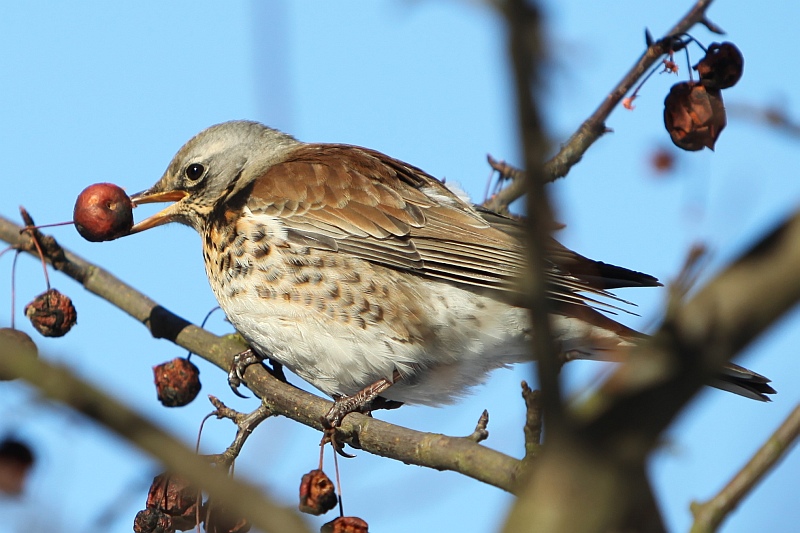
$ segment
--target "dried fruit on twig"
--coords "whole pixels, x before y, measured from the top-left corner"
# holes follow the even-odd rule
[[[133,529],[134,533],[174,533],[175,529],[173,526],[171,518],[160,510],[147,508],[138,512],[135,518]]]
[[[133,225],[132,202],[123,189],[116,185],[109,183],[97,183],[89,186],[80,193],[75,204],[73,218],[77,230],[85,239],[93,242],[108,241],[128,234]]]
[[[34,462],[34,456],[28,445],[13,438],[7,438],[0,443],[0,492],[9,495],[18,495],[22,493],[27,475]]]
[[[367,522],[357,517],[339,517],[334,520],[323,525],[321,529],[321,533],[368,533],[368,526]]]
[[[34,358],[38,356],[38,348],[30,336],[23,332],[12,328],[0,328],[0,346],[7,347],[12,347],[18,350],[23,356],[29,356]],[[10,379],[0,374],[0,381]]]
[[[299,510],[302,512],[314,515],[320,515],[325,513],[335,507],[338,501],[334,485],[328,476],[320,469],[315,469],[303,476],[301,480]]]
[[[708,89],[725,89],[731,87],[737,83],[743,74],[743,56],[737,47],[728,41],[721,43],[712,43],[708,48],[706,55],[698,64],[693,67],[698,73],[700,77],[700,83]]]
[[[186,358],[176,358],[171,361],[153,367],[158,399],[165,407],[179,407],[189,404],[197,395],[202,387],[199,378],[199,369]]]
[[[77,314],[70,298],[55,289],[50,289],[38,296],[24,308],[25,314],[31,321],[35,329],[45,337],[60,337],[66,334],[77,321]]]
[[[709,89],[697,82],[681,82],[673,86],[665,100],[664,119],[666,128],[669,133],[674,144],[680,148],[689,151],[696,151],[706,147],[713,150],[716,141],[721,131],[726,125],[726,114],[722,100],[721,93],[718,89]]]
[[[174,528],[180,530],[192,529],[196,524],[199,490],[182,477],[166,473],[162,473],[155,477],[151,485],[147,498],[146,507],[159,510],[170,516]]]
[[[249,521],[242,517],[236,517],[222,505],[211,503],[209,507],[205,522],[206,533],[247,533],[252,527]]]

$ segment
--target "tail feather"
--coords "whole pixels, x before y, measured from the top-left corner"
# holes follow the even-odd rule
[[[776,393],[775,389],[769,385],[771,380],[759,374],[738,365],[731,363],[727,363],[719,375],[708,384],[714,387],[751,399],[766,402],[772,401],[767,395]]]
[[[584,306],[560,303],[557,307],[562,318],[560,322],[562,329],[573,338],[562,347],[573,352],[571,357],[577,359],[619,361],[625,356],[618,348],[635,345],[644,340],[647,336],[617,322],[594,309]],[[775,390],[770,384],[771,380],[766,377],[734,363],[727,363],[716,377],[708,382],[710,386],[751,399],[766,402],[772,401],[767,395],[776,394]],[[583,328],[569,327],[573,319],[579,319],[575,324],[583,324]]]

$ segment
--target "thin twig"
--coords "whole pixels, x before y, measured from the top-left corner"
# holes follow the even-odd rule
[[[469,435],[466,438],[475,442],[478,443],[488,439],[489,435],[487,428],[489,420],[489,414],[487,410],[484,410],[480,416],[475,428],[473,432]]]
[[[776,105],[760,107],[755,105],[744,103],[735,103],[726,105],[726,109],[730,117],[736,116],[762,123],[780,132],[785,133],[794,138],[800,138],[800,120],[790,116],[788,112]]]
[[[605,124],[606,119],[641,77],[665,54],[669,52],[672,39],[671,36],[685,34],[696,24],[702,24],[716,33],[723,33],[720,29],[706,18],[706,12],[713,0],[699,0],[682,19],[659,40],[651,44],[633,66],[610,92],[589,118],[587,118],[563,145],[558,153],[544,165],[545,180],[550,182],[565,176],[574,165],[579,161],[590,146],[609,130]],[[483,205],[489,209],[498,210],[500,206],[508,205],[525,193],[525,185],[518,179]]]
[[[17,250],[14,255],[12,263],[11,278],[11,319],[10,321],[11,329],[15,329],[15,321],[16,299],[16,271],[17,261],[21,251]]]
[[[51,287],[44,253],[40,242],[41,234],[36,227],[32,218],[26,210],[20,205],[20,214],[27,227],[22,230],[30,234],[31,240],[38,253],[41,263],[46,284],[46,290],[49,291]]]
[[[711,533],[717,530],[723,521],[792,448],[800,435],[800,404],[789,415],[780,426],[748,462],[728,483],[718,494],[708,501],[701,503],[693,503],[690,508],[695,519],[690,533]]]
[[[268,418],[274,415],[268,407],[262,404],[255,410],[250,413],[242,413],[226,406],[222,401],[212,395],[209,395],[209,400],[215,408],[215,411],[211,414],[219,419],[224,418],[231,419],[237,426],[237,432],[233,441],[223,453],[212,456],[213,462],[227,467],[231,467],[236,459],[240,454],[244,444],[250,435],[259,424]]]
[[[542,413],[540,393],[538,390],[532,390],[529,386],[527,382],[523,381],[521,385],[522,387],[522,396],[524,400],[526,408],[526,419],[524,428],[525,444],[525,460],[529,460],[537,456],[541,448],[542,426]]]

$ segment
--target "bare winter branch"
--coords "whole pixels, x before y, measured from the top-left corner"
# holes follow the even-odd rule
[[[43,359],[26,356],[20,348],[8,342],[1,345],[0,374],[5,377],[18,376],[33,384],[45,397],[70,407],[103,425],[163,462],[169,469],[208,491],[217,499],[242,516],[246,516],[258,527],[265,531],[275,531],[304,533],[309,531],[297,514],[274,503],[259,489],[247,483],[230,478],[224,469],[211,468],[208,460],[200,457],[184,444],[117,400],[77,377],[66,368],[48,364]]]
[[[699,0],[681,20],[660,40],[653,42],[614,88],[609,93],[595,111],[580,125],[555,156],[545,163],[544,170],[545,180],[552,182],[567,175],[569,171],[582,157],[592,144],[608,131],[605,121],[619,104],[623,98],[663,55],[669,52],[672,40],[671,36],[680,35],[687,32],[698,23],[720,30],[706,18],[706,12],[713,0]],[[488,209],[501,210],[526,192],[523,180],[514,180],[511,184],[484,204]]]
[[[748,462],[729,482],[718,494],[708,501],[701,503],[693,503],[691,507],[695,520],[690,533],[710,533],[716,531],[723,521],[792,448],[800,435],[800,406],[797,406],[781,425]]]
[[[337,435],[337,440],[372,453],[409,463],[444,470],[453,470],[508,491],[513,491],[521,463],[513,458],[483,446],[469,439],[423,433],[395,426],[354,412],[345,418]],[[244,347],[236,336],[219,337],[179,317],[101,268],[62,248],[52,237],[43,235],[38,238],[43,245],[46,259],[56,268],[82,284],[85,288],[112,303],[148,327],[155,337],[170,340],[226,370],[230,367],[234,355],[240,353]],[[273,414],[285,416],[322,431],[321,417],[330,409],[331,403],[276,379],[263,368],[255,365],[249,367],[245,375],[249,388],[264,401]],[[0,239],[37,256],[27,231],[10,220],[0,217]]]

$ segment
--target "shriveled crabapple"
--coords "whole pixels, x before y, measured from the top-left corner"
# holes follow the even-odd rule
[[[56,290],[51,288],[38,296],[24,308],[24,312],[38,332],[47,337],[61,337],[67,333],[77,321],[77,315],[76,310],[70,298]]]

